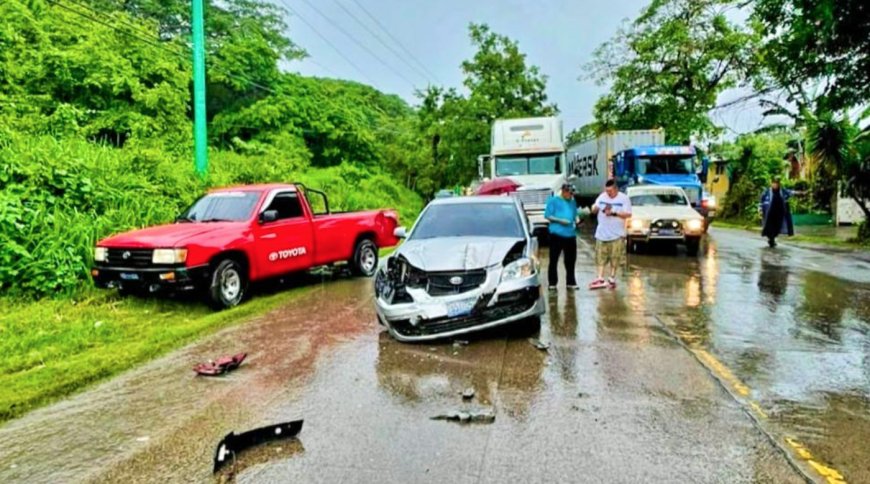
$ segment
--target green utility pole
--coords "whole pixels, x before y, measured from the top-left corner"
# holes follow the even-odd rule
[[[203,0],[192,0],[192,29],[193,51],[194,99],[194,136],[195,158],[195,171],[203,179],[207,176],[208,168],[207,134],[206,117],[205,58],[203,8]]]

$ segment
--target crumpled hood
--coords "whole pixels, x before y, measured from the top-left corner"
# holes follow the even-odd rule
[[[179,247],[188,239],[211,233],[217,235],[231,227],[237,231],[239,222],[210,222],[208,223],[186,223],[168,224],[130,231],[105,238],[97,243],[101,246],[125,248],[140,248]]]
[[[645,220],[664,219],[690,220],[691,219],[704,219],[698,212],[691,208],[686,206],[654,206],[632,206],[632,218]]]
[[[524,239],[484,237],[448,237],[405,241],[395,252],[393,257],[403,256],[409,264],[419,269],[429,272],[458,271],[480,269],[501,263],[511,248]]]

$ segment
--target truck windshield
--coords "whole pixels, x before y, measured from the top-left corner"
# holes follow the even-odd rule
[[[688,203],[685,197],[681,193],[669,192],[659,192],[657,193],[646,193],[638,195],[633,195],[629,198],[633,206],[656,206],[679,205],[687,205]]]
[[[476,203],[474,204],[453,204],[433,205],[426,209],[414,229],[409,240],[428,239],[442,237],[490,237],[525,238],[521,220],[516,206],[512,203]]]
[[[648,174],[690,174],[694,173],[694,157],[656,156],[658,157],[641,157],[637,158],[637,173],[643,175]]]
[[[501,176],[547,174],[561,174],[561,154],[549,154],[551,155],[533,156],[522,156],[496,157],[496,175]]]
[[[178,217],[177,221],[186,222],[238,221],[243,221],[250,218],[260,196],[260,192],[220,192],[206,195],[199,199]]]

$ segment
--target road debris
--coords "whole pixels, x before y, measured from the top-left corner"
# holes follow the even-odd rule
[[[198,375],[209,376],[217,376],[222,375],[239,367],[245,359],[247,355],[246,353],[240,353],[235,355],[218,358],[219,359],[205,363],[196,364],[193,369]]]
[[[475,392],[474,388],[469,387],[462,392],[462,398],[465,400],[469,400],[473,398],[475,394]]]
[[[455,340],[453,343],[453,347],[456,348],[462,347],[463,346],[467,346],[469,343],[469,341],[463,340]]]
[[[247,449],[261,444],[283,439],[291,439],[296,437],[302,429],[304,420],[298,420],[285,423],[262,427],[239,434],[232,432],[228,434],[219,442],[215,452],[214,461],[213,473],[217,473],[229,460],[230,455],[234,460],[239,453]]]
[[[457,421],[461,423],[493,423],[495,420],[495,413],[491,410],[480,410],[476,411],[471,411],[467,412],[463,411],[452,411],[432,417],[431,420],[440,420]]]
[[[529,338],[529,342],[539,350],[544,351],[548,351],[549,347],[550,349],[550,344],[546,343],[534,338]]]

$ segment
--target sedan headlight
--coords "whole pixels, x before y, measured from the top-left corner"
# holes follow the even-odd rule
[[[178,264],[186,262],[187,253],[187,249],[155,249],[153,253],[152,260],[152,264]]]
[[[104,247],[96,247],[94,251],[94,262],[106,262],[108,258],[108,249]]]
[[[522,258],[508,264],[502,271],[501,282],[525,278],[535,274],[536,269],[534,264],[530,258]]]
[[[686,221],[686,227],[688,231],[697,232],[703,230],[703,220],[695,219]]]
[[[639,231],[644,229],[645,228],[645,224],[643,220],[641,219],[630,219],[629,222],[629,229],[633,231]]]

